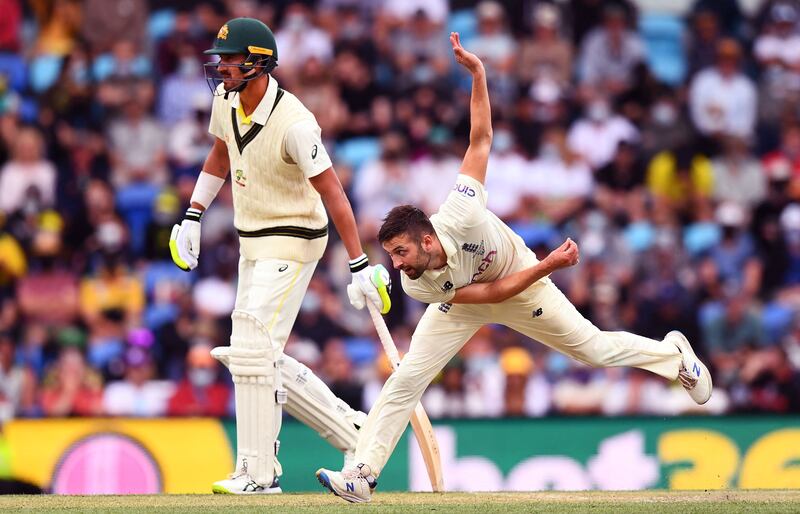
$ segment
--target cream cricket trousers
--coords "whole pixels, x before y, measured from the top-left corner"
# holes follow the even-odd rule
[[[270,342],[277,351],[283,351],[316,266],[316,261],[305,263],[280,259],[264,259],[252,260],[241,257],[239,263],[239,274],[235,309],[244,311],[254,316],[265,325],[270,337]],[[287,390],[286,402],[283,406],[288,413],[317,432],[333,446],[343,452],[354,450],[358,435],[354,422],[363,416],[333,394],[325,383],[303,364],[284,354],[280,371],[281,388]],[[281,425],[281,416],[277,416],[271,436],[277,438]],[[259,416],[258,412],[237,413],[237,420],[242,413],[246,419]],[[275,474],[280,475],[280,464],[275,458]],[[269,433],[262,437],[270,437]]]
[[[629,366],[647,370],[673,381],[677,378],[682,359],[676,346],[625,332],[603,332],[582,316],[555,285],[547,278],[543,287],[535,285],[517,296],[501,303],[476,305],[460,304],[430,304],[413,334],[408,353],[404,356],[397,371],[389,377],[359,434],[355,462],[368,464],[376,477],[380,473],[408,424],[412,413],[427,386],[446,364],[481,326],[491,323],[502,324],[577,360],[595,367]]]

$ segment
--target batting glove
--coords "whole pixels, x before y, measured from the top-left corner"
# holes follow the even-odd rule
[[[181,269],[187,272],[197,267],[200,250],[200,220],[203,212],[198,209],[188,208],[183,220],[180,225],[174,225],[171,233],[169,245],[171,256],[174,263]]]
[[[366,301],[370,301],[384,314],[388,313],[391,307],[391,301],[389,295],[391,291],[391,280],[387,269],[383,265],[369,266],[366,255],[350,262],[352,281],[346,288],[351,305],[360,310],[365,307]]]

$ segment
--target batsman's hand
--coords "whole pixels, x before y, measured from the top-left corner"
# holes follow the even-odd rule
[[[460,37],[458,32],[451,32],[449,37],[452,47],[456,62],[466,68],[473,75],[484,72],[484,66],[480,59],[474,54],[465,50],[460,43]]]
[[[391,281],[388,270],[381,264],[374,266],[369,266],[352,274],[352,282],[347,287],[347,291],[350,302],[355,308],[360,310],[365,307],[367,301],[371,301],[380,311],[382,315],[388,313],[391,307],[391,301],[389,295],[391,291]]]
[[[181,269],[187,272],[197,267],[200,251],[200,219],[202,215],[201,211],[193,208],[189,208],[181,224],[174,225],[171,233],[169,245],[171,256],[174,263]]]
[[[553,271],[572,266],[579,262],[579,249],[577,243],[567,237],[567,240],[558,248],[552,251],[545,259],[545,261],[552,272]]]

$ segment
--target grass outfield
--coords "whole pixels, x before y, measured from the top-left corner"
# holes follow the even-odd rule
[[[372,512],[420,512],[453,513],[521,512],[594,512],[637,513],[641,512],[676,513],[789,512],[800,512],[800,490],[732,490],[703,492],[657,491],[635,492],[573,492],[497,493],[377,493],[371,504],[353,505],[325,493],[286,494],[270,496],[160,495],[148,496],[0,496],[0,512],[25,510],[50,511],[68,509],[83,512],[134,512],[148,511],[184,513],[188,511],[217,512],[324,512],[328,513],[351,512],[357,509]]]

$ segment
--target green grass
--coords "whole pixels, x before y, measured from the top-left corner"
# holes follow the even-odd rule
[[[46,512],[69,510],[83,512],[140,512],[145,511],[174,513],[198,512],[315,512],[338,513],[343,512],[397,512],[478,513],[500,512],[507,513],[540,512],[575,513],[594,512],[634,513],[647,512],[670,513],[695,513],[770,512],[800,512],[800,490],[733,490],[725,491],[565,492],[507,493],[377,493],[370,504],[353,505],[325,493],[286,494],[269,496],[159,495],[145,496],[0,496],[0,512],[27,510]]]

